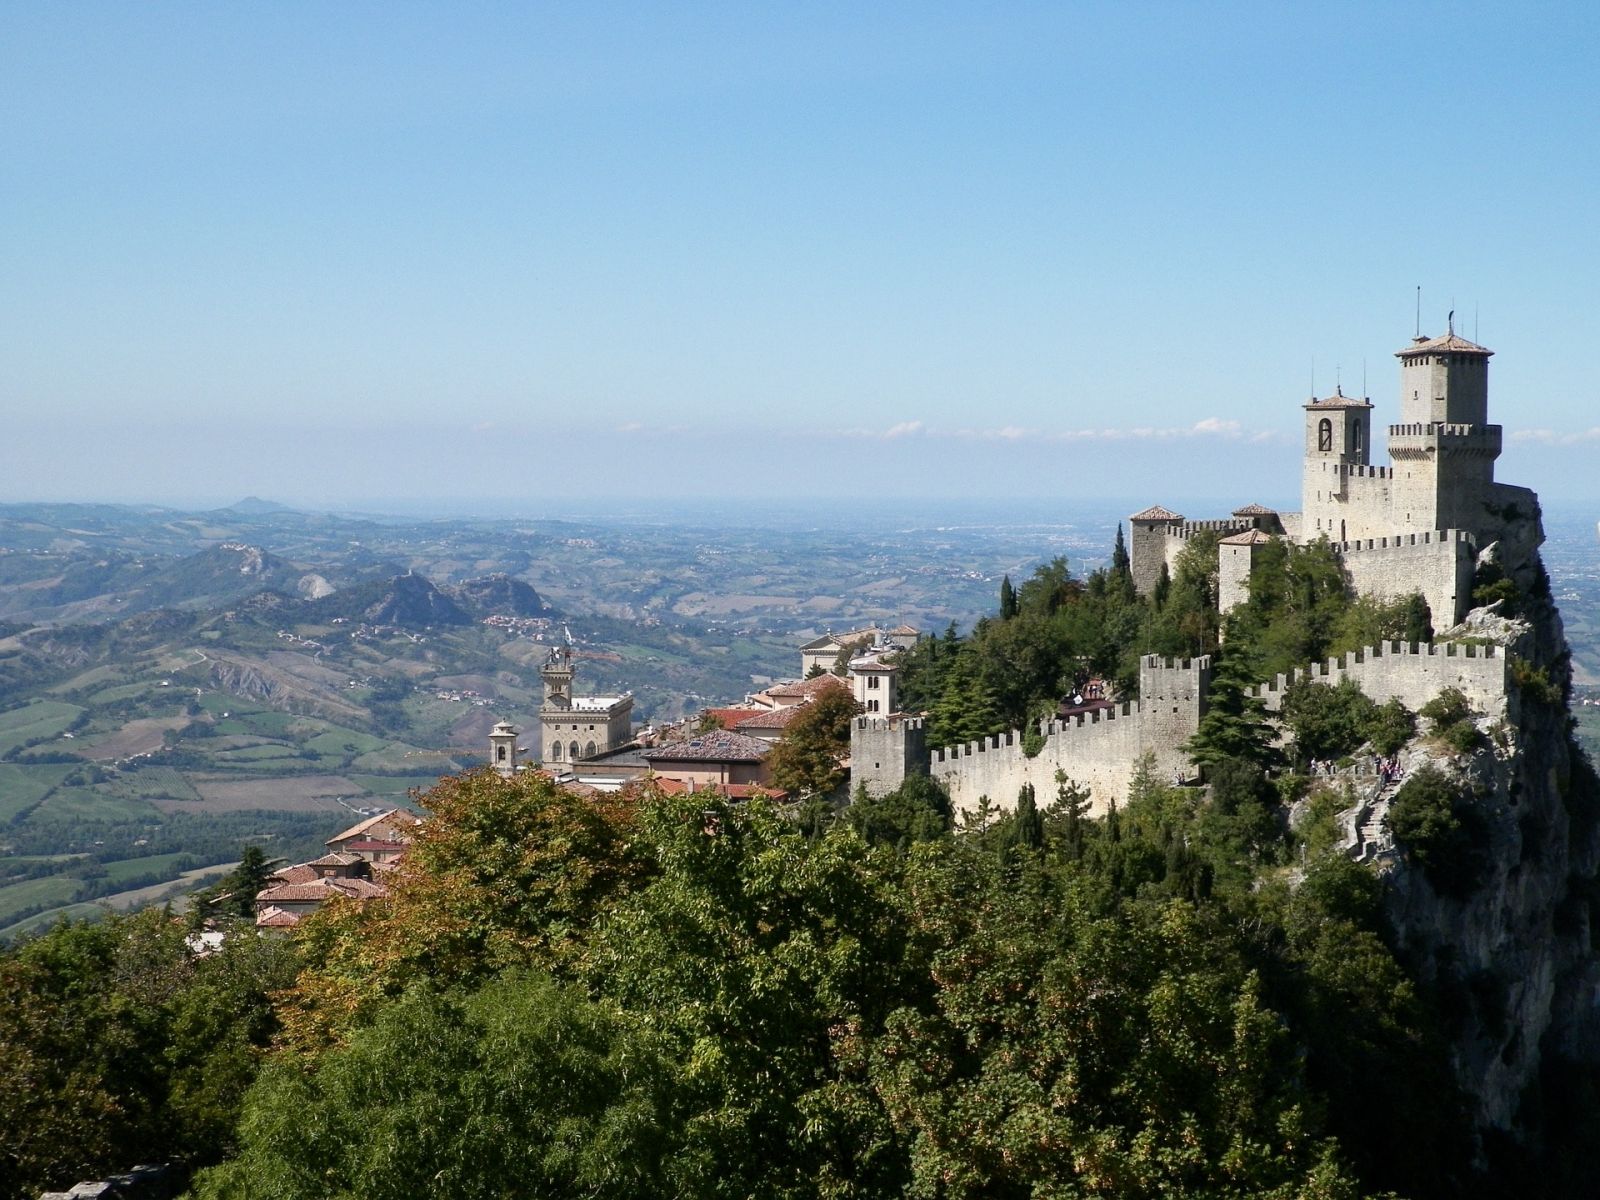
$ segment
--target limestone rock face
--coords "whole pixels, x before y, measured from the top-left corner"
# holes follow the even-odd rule
[[[1542,1068],[1561,1062],[1600,1064],[1600,962],[1591,949],[1591,903],[1600,857],[1600,791],[1570,738],[1566,705],[1529,693],[1512,696],[1503,720],[1481,719],[1482,747],[1466,755],[1424,738],[1407,750],[1407,775],[1429,761],[1475,797],[1488,825],[1486,865],[1472,892],[1461,899],[1440,894],[1394,844],[1376,846],[1388,880],[1388,907],[1403,955],[1420,978],[1435,988],[1451,1033],[1455,1072],[1475,1107],[1479,1127],[1537,1141],[1540,1117],[1523,1109],[1524,1097],[1536,1094]],[[1497,605],[1474,611],[1447,636],[1484,638],[1505,646],[1535,671],[1545,672],[1559,697],[1567,693],[1569,669],[1562,624],[1534,550],[1532,560],[1503,564],[1514,578],[1529,581],[1525,618],[1502,618]],[[1380,810],[1367,816],[1368,830],[1384,815]],[[1524,548],[1541,540],[1536,532],[1520,541]],[[1360,830],[1346,833],[1358,851]]]

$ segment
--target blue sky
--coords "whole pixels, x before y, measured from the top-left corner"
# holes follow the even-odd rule
[[[1553,501],[1599,499],[1600,412],[1589,354],[1597,318],[1600,85],[1596,6],[1424,5],[17,5],[0,8],[0,178],[0,497],[225,502],[249,491],[301,504],[499,504],[531,513],[578,493],[641,497],[917,495],[1297,500],[1300,404],[1311,390],[1369,388],[1383,422],[1394,412],[1396,351],[1412,334],[1419,283],[1425,332],[1439,332],[1453,304],[1457,329],[1495,349],[1490,406],[1508,432],[1500,477],[1538,487]]]

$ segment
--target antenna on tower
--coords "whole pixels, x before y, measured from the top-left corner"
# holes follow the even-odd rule
[[[1367,361],[1364,356],[1362,367],[1362,388],[1361,395],[1364,400],[1368,397],[1367,384]]]
[[[1415,336],[1420,339],[1420,294],[1421,290],[1420,285],[1416,285],[1416,321]]]
[[[1314,402],[1317,398],[1317,394],[1315,380],[1315,358],[1313,354],[1311,361],[1311,398]]]
[[[1475,302],[1474,309],[1474,336],[1473,341],[1476,343],[1479,339],[1478,321],[1479,313],[1479,307],[1477,302]]]
[[[1454,308],[1452,307],[1447,318],[1447,328],[1449,335],[1453,336],[1453,322]]]

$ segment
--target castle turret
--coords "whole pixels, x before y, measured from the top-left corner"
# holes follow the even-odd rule
[[[1365,513],[1352,510],[1351,476],[1361,477],[1370,463],[1372,404],[1368,398],[1345,396],[1339,386],[1333,395],[1304,403],[1305,421],[1302,504],[1305,535],[1311,539],[1324,534],[1337,542],[1366,533]]]
[[[510,778],[516,773],[518,766],[518,748],[516,744],[519,732],[517,728],[503,719],[495,725],[489,735],[491,764],[496,772],[505,778]]]
[[[1183,516],[1157,504],[1129,517],[1130,535],[1130,572],[1136,591],[1142,595],[1150,595],[1155,589],[1166,561],[1168,528],[1182,523]]]
[[[1502,449],[1502,427],[1487,423],[1487,365],[1492,352],[1453,333],[1453,329],[1441,337],[1417,340],[1397,353],[1401,366],[1401,422],[1389,427],[1389,451],[1394,463],[1393,502],[1401,529],[1428,531],[1455,528],[1479,532],[1487,505],[1495,502],[1494,464]]]

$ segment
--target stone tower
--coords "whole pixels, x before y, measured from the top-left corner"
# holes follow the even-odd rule
[[[518,749],[517,745],[518,729],[507,721],[502,720],[495,725],[489,735],[491,764],[496,772],[504,778],[512,778],[518,769]]]
[[[563,646],[551,650],[540,672],[544,687],[543,708],[549,710],[568,710],[572,703],[572,686],[574,674],[570,647]]]
[[[1156,504],[1129,517],[1130,536],[1129,540],[1130,572],[1136,589],[1140,595],[1149,595],[1154,591],[1166,560],[1166,533],[1169,526],[1183,523],[1182,515]]]
[[[1337,542],[1353,537],[1370,536],[1365,517],[1351,511],[1351,476],[1362,477],[1370,463],[1372,403],[1366,397],[1346,397],[1338,386],[1332,396],[1305,403],[1305,438],[1303,492],[1304,534],[1311,539],[1324,535]]]
[[[1487,367],[1492,352],[1455,334],[1452,328],[1445,336],[1429,339],[1419,338],[1397,353],[1401,366],[1401,423],[1389,427],[1389,451],[1394,463],[1393,507],[1403,529],[1462,529],[1479,532],[1484,523],[1486,505],[1495,503],[1494,465],[1502,448],[1502,428],[1487,422]]]

